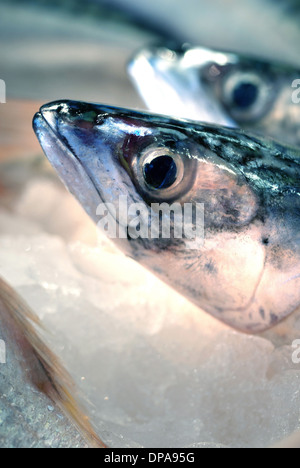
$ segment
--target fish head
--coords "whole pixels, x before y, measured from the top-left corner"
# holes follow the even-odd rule
[[[183,46],[183,48],[153,47],[140,51],[129,64],[129,72],[139,91],[150,109],[161,113],[169,112],[176,116],[234,127],[239,127],[272,137],[293,146],[300,146],[300,91],[300,71],[291,66],[274,63],[233,53],[224,52],[198,47]]]
[[[180,47],[152,46],[153,47],[145,48],[135,55],[128,65],[128,72],[141,96],[144,100],[150,110],[162,114],[168,114],[183,118],[193,119],[209,123],[216,123],[230,127],[236,127],[235,123],[218,102],[216,99],[211,99],[202,85],[201,80],[201,68],[206,67],[208,62],[211,62],[216,59],[210,51],[203,49],[202,65],[198,55],[198,62],[196,66],[187,63],[186,58],[186,50],[185,46]]]
[[[257,332],[272,326],[294,310],[300,300],[299,253],[299,166],[273,143],[267,144],[240,131],[94,104],[63,101],[44,106],[34,119],[34,127],[44,151],[66,185],[77,198],[96,223],[109,230],[110,219],[114,225],[109,233],[122,250],[203,309],[229,325],[246,332]]]

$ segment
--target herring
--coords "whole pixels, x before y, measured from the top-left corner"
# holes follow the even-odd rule
[[[266,135],[286,144],[300,147],[300,107],[299,102],[300,68],[254,58],[244,55],[199,47],[184,46],[176,49],[168,46],[156,46],[143,49],[133,58],[128,67],[129,73],[139,92],[151,111],[186,118],[233,127],[239,127],[262,135]]]
[[[99,221],[97,214],[99,203],[109,203],[116,206],[116,221],[121,223],[121,213],[117,212],[118,197],[126,195],[130,203],[137,203],[149,212],[151,202],[203,203],[205,208],[205,240],[198,250],[190,250],[186,239],[177,239],[173,236],[167,239],[121,238],[116,239],[117,245],[129,256],[136,260],[201,308],[232,327],[248,333],[258,333],[275,325],[296,310],[300,304],[300,240],[299,236],[300,216],[300,152],[238,130],[105,106],[71,101],[59,101],[43,106],[34,118],[34,129],[46,155],[67,187],[72,192],[95,222]],[[163,180],[161,176],[162,163],[165,167]]]

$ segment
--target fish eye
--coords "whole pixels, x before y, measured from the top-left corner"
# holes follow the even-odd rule
[[[257,100],[259,93],[259,89],[258,85],[249,81],[244,81],[237,84],[233,91],[233,101],[236,107],[242,109],[247,109],[255,104]]]
[[[167,146],[162,147],[150,146],[143,154],[140,160],[139,171],[139,175],[138,175],[140,184],[148,191],[153,192],[159,192],[159,193],[172,191],[181,181],[184,175],[184,161],[179,153]]]
[[[251,121],[262,118],[269,109],[270,99],[270,86],[267,80],[257,74],[249,72],[235,72],[226,77],[222,91],[222,97],[223,103],[227,110],[233,117],[235,120],[244,122],[247,121]]]
[[[175,161],[172,156],[168,155],[162,155],[152,159],[144,164],[143,170],[144,178],[146,183],[150,188],[159,189],[166,189],[172,186],[176,182],[177,176],[177,166]]]
[[[153,144],[145,148],[141,153],[134,161],[132,168],[136,178],[136,181],[142,193],[145,195],[146,199],[161,200],[165,201],[179,198],[185,194],[193,186],[193,182],[196,175],[196,168],[197,162],[191,155],[197,154],[193,145],[186,142],[180,141],[173,144],[169,141],[162,141],[160,146]]]

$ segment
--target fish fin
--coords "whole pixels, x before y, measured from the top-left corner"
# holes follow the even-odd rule
[[[57,357],[45,344],[39,336],[36,328],[41,325],[39,319],[30,308],[14,290],[0,277],[0,314],[10,338],[16,343],[21,356],[25,363],[24,371],[28,380],[40,391],[49,397],[66,415],[75,425],[86,440],[90,447],[99,448],[105,448],[105,444],[100,439],[95,432],[87,416],[72,395],[75,385],[71,377],[67,372]]]

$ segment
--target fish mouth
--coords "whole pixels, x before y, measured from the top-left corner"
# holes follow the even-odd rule
[[[33,128],[47,158],[68,190],[78,201],[98,227],[103,211],[108,212],[112,221],[124,230],[125,228],[119,218],[119,197],[125,194],[129,199],[131,194],[135,201],[139,198],[128,173],[121,164],[118,155],[118,148],[130,126],[131,120],[140,122],[142,117],[140,113],[98,104],[93,104],[77,101],[63,100],[44,105],[34,117],[33,122]],[[118,248],[131,256],[133,247],[126,237],[112,237]]]
[[[56,170],[59,177],[71,194],[75,196],[94,221],[97,207],[103,200],[101,194],[94,184],[85,168],[66,138],[62,134],[59,128],[59,112],[62,106],[69,106],[72,101],[57,101],[43,106],[33,119],[33,129],[47,158],[51,164]]]

